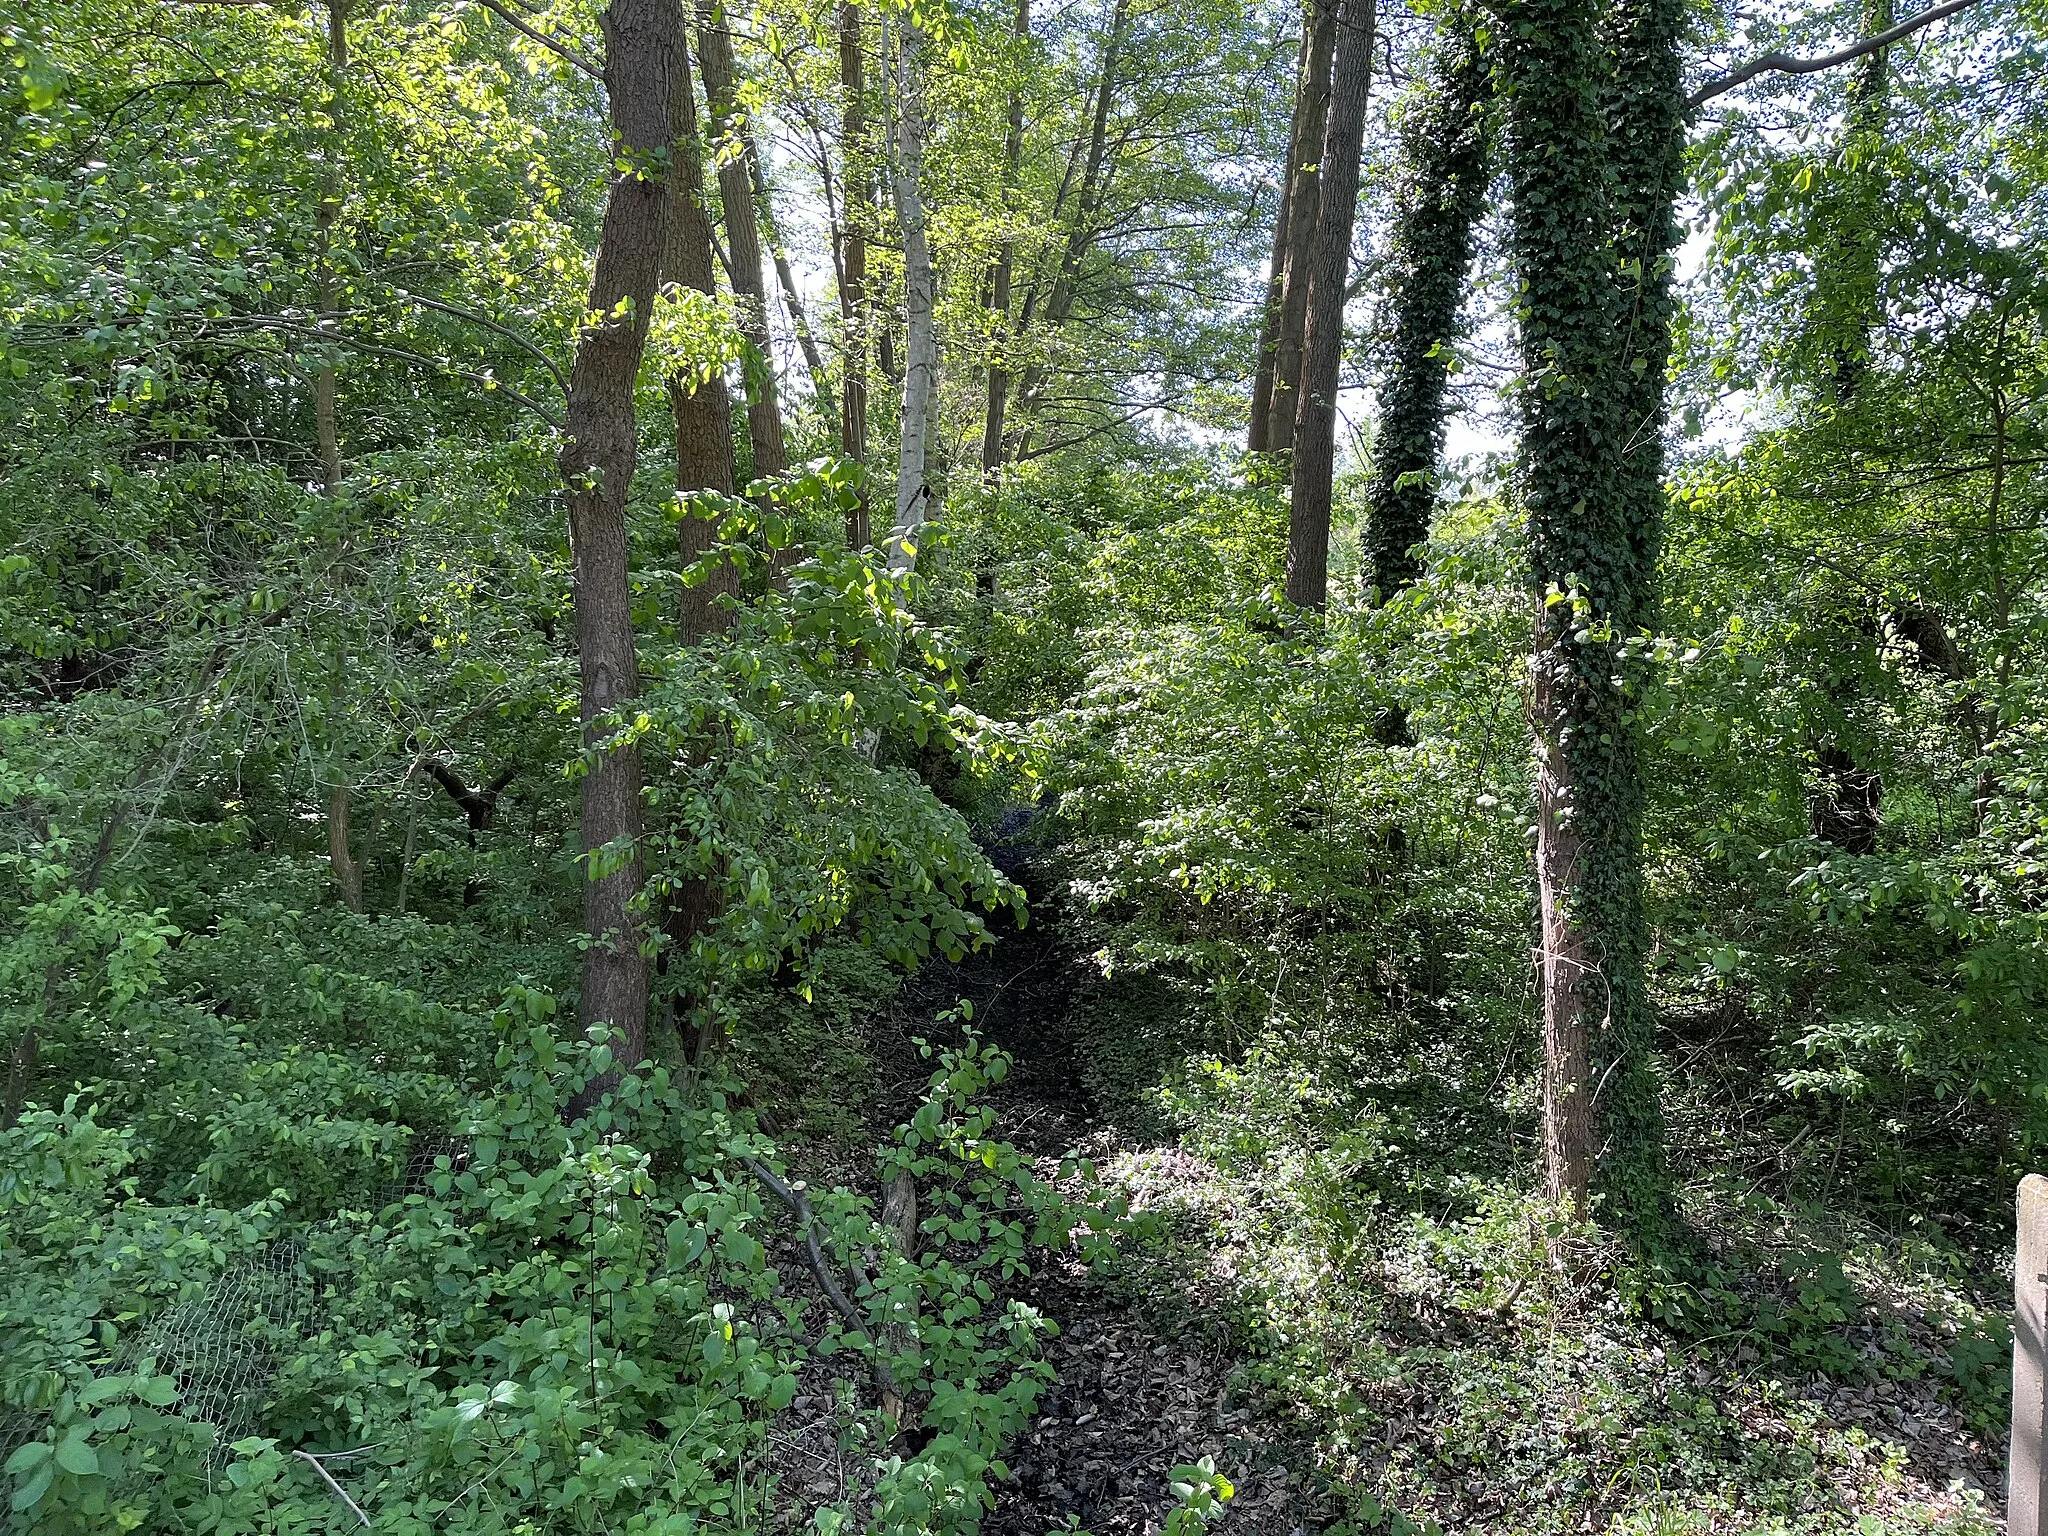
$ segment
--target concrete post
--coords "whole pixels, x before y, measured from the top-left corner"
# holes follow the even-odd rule
[[[2017,1195],[2013,1384],[2007,1518],[2007,1536],[2044,1536],[2043,1515],[2048,1499],[2044,1494],[2044,1419],[2048,1419],[2048,1178],[2032,1173],[2022,1180]]]

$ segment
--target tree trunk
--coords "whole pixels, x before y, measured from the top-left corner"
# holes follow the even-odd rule
[[[892,169],[894,198],[903,245],[906,337],[894,518],[889,540],[889,567],[896,572],[914,567],[919,530],[929,518],[932,498],[926,472],[926,443],[937,361],[933,279],[921,185],[924,148],[922,34],[906,14],[898,31],[896,55],[897,94],[896,153]]]
[[[1882,319],[1880,291],[1881,231],[1886,184],[1881,160],[1888,130],[1890,101],[1888,51],[1880,48],[1861,59],[1849,87],[1844,137],[1838,157],[1842,173],[1830,176],[1830,238],[1815,264],[1820,331],[1831,360],[1837,403],[1850,406],[1869,365],[1871,333]],[[1892,0],[1865,0],[1863,20],[1866,36],[1887,30],[1896,19]]]
[[[1010,221],[1017,215],[1013,202],[1021,165],[1023,130],[1023,104],[1021,88],[1013,86],[1008,98],[1008,127],[1005,141],[1003,179],[1005,228],[993,269],[990,309],[994,322],[991,336],[992,354],[988,370],[986,411],[980,459],[984,483],[995,484],[1003,463],[1003,429],[1009,381],[1007,362],[1015,247]],[[1029,38],[1030,0],[1017,0],[1013,35],[1019,47],[1015,68],[1023,68],[1022,46]]]
[[[1282,281],[1281,313],[1275,344],[1275,366],[1266,448],[1284,452],[1293,446],[1312,253],[1319,220],[1320,162],[1310,163],[1305,155],[1321,150],[1326,136],[1337,19],[1337,0],[1310,0],[1312,16],[1308,65],[1300,85],[1306,104],[1296,110],[1302,126],[1296,142],[1302,147],[1290,168],[1289,241]]]
[[[1286,586],[1289,602],[1318,611],[1326,605],[1329,530],[1332,502],[1337,401],[1343,352],[1345,302],[1356,213],[1364,124],[1371,79],[1376,0],[1342,0],[1325,133],[1321,151],[1315,237],[1308,274],[1302,367],[1297,396]]]
[[[332,237],[344,194],[342,178],[343,90],[349,60],[346,32],[347,0],[327,0],[328,141],[322,175],[322,195],[316,218],[318,328],[324,332],[336,324],[338,288],[332,257]],[[334,358],[331,351],[323,353],[312,377],[317,442],[324,494],[332,497],[338,490],[342,469],[339,438],[337,384]]]
[[[679,54],[674,107],[677,150],[664,263],[666,279],[708,295],[716,292],[715,260],[694,94],[687,53]],[[736,493],[731,398],[722,370],[701,381],[684,372],[665,381],[677,440],[677,491],[709,490],[729,497]],[[658,966],[666,979],[686,961],[697,937],[710,928],[723,910],[721,885],[706,877],[688,876],[668,888],[661,903],[662,950]],[[731,628],[736,619],[737,574],[729,560],[718,560],[699,583],[684,588],[678,635],[690,647]],[[678,528],[680,565],[685,571],[705,560],[716,547],[717,517],[684,515]],[[716,1014],[706,998],[689,1052],[695,1060],[714,1044]]]
[[[351,791],[348,786],[337,784],[330,789],[327,819],[330,867],[343,902],[351,912],[361,913],[364,909],[362,866],[351,850]]]
[[[762,254],[753,190],[756,153],[749,128],[739,113],[733,47],[720,2],[700,2],[698,40],[713,144],[736,141],[737,154],[721,154],[717,174],[741,334],[758,356],[758,366],[750,359],[744,377],[747,400],[746,420],[755,478],[784,475],[789,465],[777,395]]]
[[[1537,866],[1541,915],[1546,1185],[1553,1197],[1585,1213],[1597,1191],[1611,1220],[1642,1236],[1667,1218],[1653,1025],[1644,972],[1647,937],[1641,870],[1642,781],[1629,663],[1616,652],[1652,618],[1662,506],[1662,403],[1669,339],[1672,208],[1682,144],[1676,0],[1619,0],[1605,40],[1598,34],[1598,0],[1552,0],[1539,24],[1506,29],[1503,49],[1515,215],[1511,237],[1520,282],[1522,367],[1534,383],[1523,391],[1520,480],[1538,603],[1530,699],[1537,768]]]
[[[315,218],[316,246],[317,327],[324,332],[335,326],[339,299],[332,249],[333,231],[343,203],[343,92],[348,60],[345,0],[327,0],[327,129],[320,201]],[[338,418],[338,387],[334,354],[331,349],[322,351],[312,376],[316,445],[320,466],[322,495],[330,500],[338,494],[342,473]],[[363,911],[362,869],[350,851],[350,790],[345,780],[346,768],[338,761],[332,766],[338,780],[330,789],[328,808],[329,865],[342,901],[353,913]]]
[[[1543,1018],[1542,1139],[1546,1193],[1582,1213],[1587,1211],[1596,1146],[1593,1123],[1585,982],[1599,971],[1586,925],[1574,920],[1573,898],[1582,880],[1582,858],[1577,826],[1571,756],[1566,749],[1573,699],[1571,656],[1559,651],[1549,610],[1537,604],[1531,702],[1536,757],[1537,847],[1540,940],[1539,981]]]
[[[715,258],[705,192],[695,96],[686,52],[679,55],[674,97],[677,151],[663,262],[665,279],[711,296],[716,294]],[[702,380],[683,372],[665,381],[675,430],[678,494],[707,489],[729,497],[737,492],[729,391],[722,370]],[[736,574],[728,561],[719,563],[699,584],[683,589],[680,630],[685,643],[691,644],[731,622],[728,600],[738,592]],[[717,526],[714,520],[688,514],[679,525],[680,562],[685,570],[703,559],[715,545]]]
[[[1829,236],[1815,260],[1815,311],[1812,322],[1828,365],[1837,407],[1848,418],[1869,365],[1871,335],[1881,319],[1880,274],[1880,226],[1885,192],[1880,164],[1888,124],[1889,80],[1886,50],[1877,50],[1860,60],[1850,87],[1844,135],[1837,154],[1842,168],[1827,181]],[[1849,854],[1873,852],[1882,820],[1882,779],[1859,761],[1838,732],[1825,734],[1815,745],[1816,785],[1808,811],[1814,835]],[[1851,660],[1851,666],[1826,665],[1821,689],[1840,718],[1846,718],[1859,700],[1860,660],[1875,634],[1874,616],[1859,603],[1854,610],[1838,604],[1837,633],[1828,651]],[[1864,20],[1867,33],[1886,31],[1895,17],[1891,0],[1865,0]]]
[[[1290,223],[1294,167],[1302,157],[1302,140],[1309,99],[1309,67],[1314,29],[1313,0],[1304,11],[1296,64],[1294,102],[1281,176],[1269,265],[1269,275],[1257,346],[1255,375],[1247,429],[1247,452],[1263,452],[1270,446],[1272,393],[1274,386],[1287,257],[1290,246]]]
[[[840,452],[846,458],[864,464],[867,453],[869,311],[866,276],[866,241],[873,219],[867,146],[862,36],[863,10],[854,0],[842,0],[839,11],[839,38],[842,103],[842,172],[846,212],[841,268],[840,296],[844,354],[841,393]],[[872,541],[868,492],[861,486],[854,506],[847,513],[847,542],[852,549],[865,549]]]
[[[1044,307],[1044,328],[1057,333],[1071,315],[1076,278],[1097,233],[1096,216],[1108,187],[1108,125],[1118,86],[1117,73],[1130,20],[1129,0],[1116,0],[1105,39],[1091,117],[1086,156],[1076,196],[1075,208]],[[1023,372],[1018,393],[1020,403],[1028,410],[1042,391],[1050,371],[1045,363],[1035,363]],[[1018,333],[1027,331],[1038,306],[1038,286],[1035,282],[1022,307]]]
[[[617,173],[609,190],[586,312],[597,318],[579,334],[571,375],[561,467],[568,495],[584,747],[593,755],[583,784],[581,838],[586,864],[584,915],[587,934],[581,1003],[583,1025],[610,1027],[616,1060],[630,1067],[645,1058],[648,990],[642,922],[635,909],[641,886],[642,772],[636,747],[604,747],[604,716],[629,704],[638,690],[625,512],[637,455],[634,387],[660,279],[673,188],[646,172]],[[674,142],[675,83],[684,76],[681,16],[675,0],[613,0],[606,13],[606,84],[615,156],[653,167]]]
[[[1375,602],[1386,603],[1421,574],[1415,550],[1429,535],[1447,415],[1450,358],[1472,254],[1473,234],[1487,191],[1485,108],[1491,84],[1469,13],[1447,16],[1430,74],[1425,108],[1415,114],[1404,138],[1410,180],[1403,190],[1392,246],[1395,315],[1391,365],[1382,390],[1364,551]]]

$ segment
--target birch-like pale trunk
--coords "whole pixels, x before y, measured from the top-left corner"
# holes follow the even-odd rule
[[[924,140],[921,32],[906,19],[898,31],[895,61],[898,101],[892,170],[894,200],[904,248],[906,337],[894,519],[887,546],[889,569],[900,572],[914,568],[918,532],[929,518],[932,496],[926,476],[927,438],[937,361],[933,276],[921,188]]]

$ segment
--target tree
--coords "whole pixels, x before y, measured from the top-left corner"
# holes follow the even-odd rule
[[[896,31],[896,107],[891,182],[904,253],[905,362],[899,422],[899,445],[893,522],[888,542],[890,568],[905,570],[915,564],[918,531],[929,517],[933,497],[927,474],[927,438],[938,364],[934,280],[922,184],[925,144],[923,34],[907,14]]]
[[[318,307],[316,325],[324,330],[334,326],[339,292],[335,263],[334,232],[343,204],[344,104],[348,68],[347,7],[345,0],[328,0],[326,7],[326,124],[321,193],[315,218]],[[330,868],[344,903],[351,911],[362,912],[364,901],[362,864],[352,844],[351,811],[352,788],[347,768],[337,760],[328,796],[327,823]],[[342,476],[336,363],[332,350],[325,350],[317,357],[311,377],[322,492],[330,501],[339,494]]]
[[[1879,49],[1862,56],[1848,89],[1848,105],[1838,157],[1839,171],[1825,182],[1815,210],[1821,244],[1816,253],[1811,348],[1832,389],[1833,426],[1851,441],[1857,435],[1857,394],[1871,361],[1872,335],[1881,322],[1884,156],[1889,103],[1887,51]],[[1873,852],[1881,820],[1883,777],[1858,756],[1841,725],[1853,711],[1879,616],[1867,593],[1838,593],[1815,618],[1835,629],[1839,664],[1829,668],[1822,690],[1836,719],[1824,722],[1814,745],[1816,780],[1810,799],[1810,817],[1815,836],[1854,855]],[[1880,34],[1894,23],[1891,0],[1869,0],[1864,18],[1867,31]]]
[[[1420,574],[1415,548],[1428,537],[1444,438],[1453,347],[1472,257],[1474,227],[1487,195],[1487,127],[1491,81],[1469,14],[1453,11],[1438,36],[1424,95],[1405,120],[1402,139],[1406,169],[1389,255],[1393,316],[1375,436],[1364,543],[1369,586],[1380,603],[1388,602]]]
[[[754,353],[744,371],[747,429],[755,478],[782,476],[789,466],[778,398],[755,191],[759,173],[752,129],[740,111],[732,40],[721,0],[708,0],[699,9],[698,52],[704,78],[712,141],[717,153],[717,178],[741,333]]]
[[[841,150],[844,217],[838,266],[843,358],[842,368],[840,453],[859,464],[866,460],[870,316],[867,286],[867,237],[874,218],[870,193],[871,165],[867,143],[862,8],[853,0],[842,0],[838,12],[838,47],[841,102]],[[847,541],[852,548],[865,548],[871,541],[869,499],[863,486],[847,516]]]
[[[675,93],[677,154],[672,183],[663,272],[668,280],[711,301],[717,297],[711,222],[706,208],[702,158],[687,51],[679,56]],[[729,498],[736,493],[731,400],[723,368],[676,370],[666,381],[676,444],[676,487],[679,497],[698,490]],[[729,563],[720,561],[682,595],[681,632],[691,645],[726,626],[731,616],[723,602],[737,593],[736,575]],[[713,549],[717,520],[691,507],[681,519],[679,557],[685,569],[703,560]]]
[[[1308,271],[1301,373],[1292,399],[1295,407],[1286,590],[1290,603],[1320,611],[1327,602],[1328,544],[1333,488],[1337,398],[1343,353],[1344,321],[1376,18],[1375,0],[1340,0],[1329,103],[1321,152],[1315,230]]]
[[[1099,232],[1096,221],[1108,177],[1111,173],[1109,124],[1119,85],[1119,63],[1130,24],[1129,0],[1115,0],[1101,46],[1098,72],[1090,96],[1091,105],[1085,139],[1075,139],[1052,211],[1056,221],[1064,217],[1066,234],[1057,249],[1056,262],[1049,284],[1034,280],[1023,301],[1019,329],[1028,331],[1044,297],[1042,323],[1050,331],[1063,326],[1071,314],[1081,267]],[[1036,405],[1051,373],[1048,364],[1036,361],[1023,373],[1018,390],[1027,410]],[[1068,193],[1077,161],[1081,167],[1068,214]]]
[[[1335,0],[1309,0],[1309,38],[1306,66],[1300,78],[1292,139],[1295,149],[1289,168],[1288,242],[1281,284],[1280,312],[1274,340],[1275,361],[1265,448],[1284,452],[1293,446],[1311,274],[1318,231],[1321,190],[1325,184],[1319,154],[1325,144],[1331,100],[1333,59],[1338,35],[1338,5]],[[1315,161],[1306,158],[1311,151],[1318,152]]]
[[[1016,245],[1013,200],[1022,159],[1024,107],[1021,83],[1013,84],[1009,94],[1003,164],[1004,226],[991,274],[990,312],[994,321],[993,354],[989,365],[981,456],[983,480],[993,483],[1003,464],[1003,437],[1009,382],[1006,352],[1009,338]],[[1013,34],[1020,51],[1030,37],[1030,0],[1017,0]]]
[[[683,76],[681,15],[676,0],[614,0],[607,12],[605,68],[615,169],[596,254],[590,296],[570,378],[561,471],[568,492],[580,689],[579,712],[587,761],[582,793],[581,839],[586,869],[584,900],[585,949],[581,1014],[586,1027],[606,1026],[615,1034],[615,1058],[630,1067],[644,1058],[647,1039],[648,978],[640,913],[641,768],[637,748],[607,743],[607,720],[638,693],[625,510],[638,455],[633,393],[660,278],[673,186],[675,84]]]
[[[1669,265],[1683,113],[1673,0],[1621,0],[1605,18],[1590,0],[1523,0],[1514,13],[1501,66],[1514,211],[1511,239],[1520,285],[1522,447],[1517,481],[1526,513],[1537,602],[1529,703],[1536,751],[1545,1178],[1552,1197],[1585,1211],[1596,1187],[1619,1226],[1653,1231],[1666,1210],[1652,1017],[1643,969],[1647,945],[1641,862],[1642,779],[1628,648],[1652,617],[1662,501],[1663,388],[1669,341]]]
[[[1304,151],[1305,118],[1312,95],[1309,74],[1310,51],[1315,34],[1313,7],[1304,7],[1295,71],[1294,103],[1285,155],[1280,168],[1279,189],[1257,349],[1254,382],[1247,428],[1247,452],[1263,452],[1270,446],[1272,398],[1277,370],[1277,353],[1290,240],[1294,170]]]

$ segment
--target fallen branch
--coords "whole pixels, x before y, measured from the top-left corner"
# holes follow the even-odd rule
[[[320,1459],[300,1449],[293,1454],[308,1463],[357,1517],[367,1529],[372,1523],[370,1519],[325,1468]]]
[[[805,1186],[800,1180],[793,1184],[785,1182],[763,1163],[753,1158],[742,1158],[742,1162],[767,1188],[792,1209],[802,1232],[808,1266],[829,1303],[853,1333],[873,1348],[875,1343],[859,1311],[848,1297],[827,1263],[817,1234],[815,1218]],[[872,1363],[877,1386],[891,1399],[900,1400],[900,1394],[888,1365],[877,1354]]]

